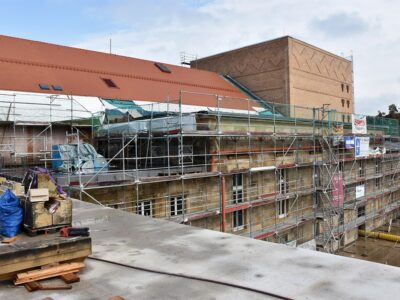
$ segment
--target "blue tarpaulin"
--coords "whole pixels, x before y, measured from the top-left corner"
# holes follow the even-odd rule
[[[17,235],[19,231],[23,218],[23,210],[20,204],[19,200],[11,190],[6,190],[0,197],[0,234],[7,237],[13,237]]]

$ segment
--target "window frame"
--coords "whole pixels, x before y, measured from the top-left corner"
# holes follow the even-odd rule
[[[289,183],[288,169],[279,169],[277,170],[278,174],[278,193],[282,195],[289,193]]]
[[[244,216],[245,212],[242,208],[241,210],[234,211],[232,215],[232,227],[234,232],[244,229],[245,225],[244,224]]]
[[[366,206],[364,205],[357,207],[357,217],[359,217],[357,218],[362,217],[366,215]]]
[[[232,203],[236,204],[245,202],[244,201],[244,191],[243,187],[244,179],[243,173],[232,174]]]
[[[170,207],[170,216],[174,216],[183,215],[184,211],[184,197],[182,196],[171,196],[169,197]],[[178,202],[182,203],[181,204],[181,209],[178,209]]]
[[[289,213],[290,199],[283,199],[278,201],[278,218],[283,218],[287,217],[288,213]]]
[[[137,214],[144,216],[148,216],[153,217],[153,204],[151,200],[144,200],[146,201],[141,201],[138,203],[137,210]],[[146,210],[149,210],[150,214],[146,214]],[[146,202],[148,206],[146,209]]]

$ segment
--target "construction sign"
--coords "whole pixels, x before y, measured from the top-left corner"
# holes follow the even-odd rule
[[[355,137],[355,157],[364,157],[369,156],[369,144],[370,138],[368,137]]]
[[[363,184],[359,185],[357,185],[356,188],[356,199],[360,198],[365,196],[365,185]]]
[[[354,114],[352,114],[352,133],[355,134],[367,134],[367,121],[366,116],[362,115]]]
[[[345,144],[345,148],[348,149],[354,149],[355,144],[354,143],[354,137],[350,136],[345,136],[347,137],[344,137]]]
[[[335,124],[337,125],[333,125],[332,130],[333,135],[343,135],[344,133],[344,128],[343,124]]]

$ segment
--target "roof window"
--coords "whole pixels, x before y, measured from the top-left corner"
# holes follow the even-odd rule
[[[111,88],[118,88],[118,86],[113,82],[114,81],[108,78],[102,78],[102,79],[107,86]]]
[[[48,84],[39,84],[40,89],[43,90],[50,90],[50,88]]]
[[[171,71],[168,67],[161,63],[155,62],[154,65],[163,72],[166,73],[171,73]]]
[[[63,91],[62,87],[59,85],[52,85],[53,90],[56,91]]]

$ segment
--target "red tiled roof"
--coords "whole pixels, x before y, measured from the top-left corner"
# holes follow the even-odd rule
[[[212,72],[187,68],[168,64],[163,64],[170,69],[172,73],[165,73],[155,66],[155,62],[122,56],[57,45],[0,35],[0,89],[5,90],[86,96],[93,96],[111,99],[152,101],[157,102],[178,99],[181,91],[219,95],[236,98],[248,98],[244,94],[217,74]],[[184,94],[182,102],[185,104],[212,107],[216,106],[215,97]],[[220,107],[239,109],[247,109],[248,104],[241,100],[221,101]],[[62,92],[41,90],[38,84],[59,85],[63,88]],[[101,78],[110,78],[119,88],[109,88]]]

